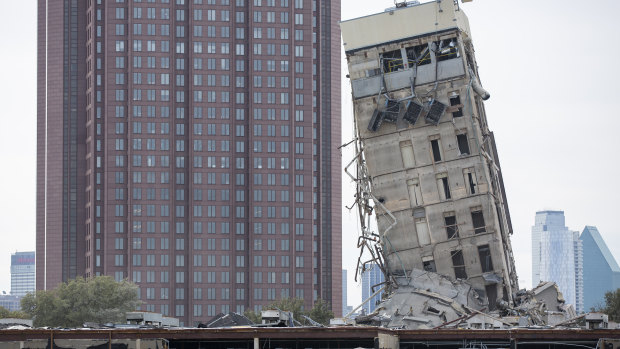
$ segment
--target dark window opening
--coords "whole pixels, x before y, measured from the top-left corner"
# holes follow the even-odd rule
[[[458,238],[459,236],[459,232],[458,227],[455,216],[446,216],[445,218],[444,216],[445,225],[448,239]]]
[[[474,180],[473,173],[469,172],[467,174],[468,185],[470,190],[470,194],[472,194],[472,195],[476,193],[476,184]]]
[[[392,51],[382,53],[383,66],[384,72],[387,73],[397,71],[404,68],[403,61],[400,49]]]
[[[486,232],[486,228],[484,219],[482,211],[473,211],[475,212],[471,212],[473,224],[474,232],[476,234],[484,233]]]
[[[445,199],[451,199],[450,188],[449,189],[448,178],[446,177],[442,177],[444,178],[441,178]]]
[[[442,160],[441,158],[441,154],[439,144],[439,140],[437,139],[433,140],[431,140],[431,145],[433,156],[434,162],[438,162]]]
[[[460,57],[460,53],[458,49],[458,43],[456,38],[452,38],[450,39],[442,40],[438,42],[435,42],[436,52],[436,58],[438,62],[456,58]]]
[[[485,289],[487,296],[489,310],[492,311],[496,309],[497,297],[497,290],[496,285],[487,285],[486,284]]]
[[[467,134],[458,134],[457,136],[457,140],[459,151],[461,155],[469,155],[470,153],[469,145],[467,137]]]
[[[434,260],[430,260],[428,261],[424,261],[423,264],[423,270],[429,272],[436,272],[436,268]]]
[[[450,97],[450,105],[453,107],[458,106],[458,108],[456,111],[452,112],[452,114],[454,118],[463,116],[462,108],[461,104],[460,97],[459,95],[455,95]]]
[[[461,250],[457,250],[452,252],[452,260],[456,279],[457,278],[462,279],[466,279],[467,275],[465,269],[465,265],[463,255]]]
[[[415,65],[420,66],[429,64],[432,62],[429,48],[427,44],[423,44],[407,48],[406,51],[409,66]]]
[[[491,272],[494,270],[493,267],[491,255],[489,245],[483,245],[478,247],[480,262],[482,268],[482,272]]]

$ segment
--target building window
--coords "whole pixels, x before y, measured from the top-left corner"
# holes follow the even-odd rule
[[[486,232],[486,228],[484,219],[482,211],[479,207],[478,209],[472,210],[471,214],[472,218],[473,226],[475,235],[476,234],[484,233]]]
[[[402,141],[404,142],[400,142],[400,146],[401,154],[402,159],[404,168],[411,168],[415,166],[415,161],[413,148],[412,143],[411,141]]]
[[[415,225],[418,241],[419,246],[430,245],[431,241],[424,209],[414,210],[414,217]]]
[[[427,257],[422,257],[423,264],[423,268],[425,271],[432,272],[436,272],[436,266],[433,258],[431,257],[433,256],[425,256]]]
[[[461,100],[460,102],[460,97],[458,94],[454,94],[454,95],[450,97],[450,105],[457,108],[453,113],[452,111],[452,116],[455,118],[464,116],[463,115],[462,108]]]
[[[458,134],[457,137],[457,142],[460,156],[461,155],[469,155],[470,153],[469,143],[468,140],[467,135],[468,134],[464,133],[462,134]]]
[[[407,180],[407,184],[409,195],[410,203],[412,207],[414,207],[421,206],[423,203],[421,191],[421,188],[418,177],[414,179],[411,179]]]
[[[451,253],[454,271],[455,273],[455,278],[460,279],[466,279],[467,275],[465,269],[465,265],[463,255],[461,250],[456,250]]]
[[[438,135],[436,136],[432,136],[430,140],[431,144],[431,149],[433,158],[433,162],[438,162],[442,161],[441,142],[441,141]]]
[[[444,213],[444,219],[447,236],[448,239],[458,238],[459,236],[459,231],[458,226],[454,212]]]
[[[478,246],[479,259],[480,261],[482,272],[491,272],[494,270],[493,267],[491,255],[489,245]]]
[[[442,173],[444,174],[439,174],[436,176],[437,180],[437,184],[439,193],[439,197],[441,201],[443,201],[451,199],[451,196],[449,184],[447,173]]]
[[[477,182],[475,170],[474,168],[463,169],[464,177],[464,181],[466,186],[467,192],[470,195],[476,194],[477,190]]]

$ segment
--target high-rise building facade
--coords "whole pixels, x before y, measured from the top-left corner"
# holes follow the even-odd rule
[[[337,153],[340,134],[340,1],[306,0],[39,0],[37,226],[37,289],[47,289],[76,276],[112,275],[117,279],[128,278],[138,284],[145,309],[178,317],[186,324],[193,324],[222,312],[255,310],[282,297],[303,297],[308,308],[319,297],[330,302],[336,315],[341,311],[341,283],[340,159]]]
[[[542,281],[552,281],[556,283],[568,304],[574,305],[577,312],[583,311],[583,257],[582,246],[578,232],[569,230],[565,225],[564,211],[540,211],[536,213],[535,224],[532,228],[532,285],[536,286]]]
[[[348,291],[347,284],[347,270],[343,268],[342,273],[342,285],[341,289],[342,293],[342,316],[346,315],[347,311],[348,302],[347,299],[347,289]]]
[[[366,270],[362,274],[362,302],[367,300],[377,291],[382,287],[385,280],[385,277],[381,269],[377,264],[371,263],[366,266]],[[364,309],[365,313],[368,314],[372,313],[375,309],[377,304],[380,302],[383,291],[374,296],[367,302],[363,305],[362,309]]]
[[[582,244],[583,254],[583,311],[589,311],[593,308],[604,306],[605,302],[604,296],[606,292],[613,291],[620,288],[620,267],[615,259],[597,228],[593,226],[586,226],[579,238]]]
[[[20,297],[35,291],[35,251],[30,251],[28,252],[17,252],[11,255],[11,295]]]

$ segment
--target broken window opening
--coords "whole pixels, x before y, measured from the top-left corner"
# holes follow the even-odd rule
[[[484,219],[483,214],[481,210],[477,210],[471,212],[472,219],[474,231],[475,234],[485,233],[486,232],[486,228]]]
[[[437,176],[437,182],[440,199],[442,201],[448,200],[451,199],[451,194],[447,174],[441,174]]]
[[[423,109],[423,107],[416,103],[410,100],[407,104],[406,109],[406,111],[403,117],[403,119],[407,120],[411,125],[415,124]]]
[[[430,108],[425,118],[425,120],[429,123],[436,125],[439,123],[441,117],[444,113],[446,108],[446,105],[436,100],[433,100],[430,105]]]
[[[398,49],[397,50],[385,52],[382,54],[383,68],[385,73],[390,73],[404,68],[404,66],[401,51],[402,50]]]
[[[467,184],[468,194],[471,195],[476,194],[477,181],[476,178],[474,170],[473,169],[466,172],[466,177],[465,179]]]
[[[490,311],[496,310],[497,302],[497,289],[496,285],[487,285],[486,284],[485,289],[487,296],[489,312]]]
[[[459,236],[459,231],[458,226],[456,220],[456,216],[453,214],[446,216],[444,218],[447,236],[448,239],[458,238]]]
[[[456,251],[452,251],[451,257],[452,257],[453,266],[455,274],[455,278],[460,279],[467,279],[467,274],[465,268],[465,264],[463,255],[461,250],[454,250]]]
[[[441,149],[440,144],[440,140],[441,139],[437,138],[431,140],[431,146],[433,158],[434,162],[438,162],[442,161]]]
[[[478,246],[479,257],[482,270],[483,273],[490,272],[494,271],[491,255],[490,249],[489,245],[480,245],[482,246]]]
[[[461,104],[460,97],[457,93],[457,95],[451,96],[450,99],[450,106],[454,107],[455,106],[459,106],[457,110],[453,112],[452,113],[453,118],[462,117],[463,115],[463,110]]]
[[[432,260],[424,261],[423,262],[423,270],[429,272],[437,272],[436,267],[434,260],[430,259]]]
[[[401,158],[402,158],[404,168],[411,168],[415,166],[415,162],[413,146],[411,141],[402,141],[404,142],[400,142]]]
[[[412,207],[414,207],[421,206],[423,203],[420,184],[419,183],[419,179],[415,178],[417,179],[413,179],[407,180],[407,184],[409,195],[410,203]]]
[[[415,218],[415,223],[416,231],[418,239],[419,246],[423,246],[428,245],[431,243],[430,235],[428,229],[428,225],[425,217],[421,217],[423,218]]]
[[[458,134],[457,137],[457,142],[460,155],[470,155],[470,151],[468,139],[466,133],[462,133],[464,134]]]
[[[447,39],[439,41],[434,43],[437,48],[435,55],[438,62],[444,61],[460,57],[460,53],[458,47],[458,42],[456,38],[450,38],[452,39]]]
[[[415,46],[406,48],[406,52],[409,65],[410,66],[416,65],[419,66],[430,64],[432,62],[429,48],[427,43]]]

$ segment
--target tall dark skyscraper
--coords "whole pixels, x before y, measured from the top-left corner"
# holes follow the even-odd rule
[[[118,279],[128,278],[138,284],[145,309],[177,317],[188,326],[222,312],[255,310],[282,297],[302,297],[309,308],[318,297],[329,300],[335,313],[341,313],[341,204],[340,159],[337,147],[340,143],[340,1],[296,0],[39,0],[38,41],[37,273],[37,289],[48,289],[77,276],[111,275]]]

